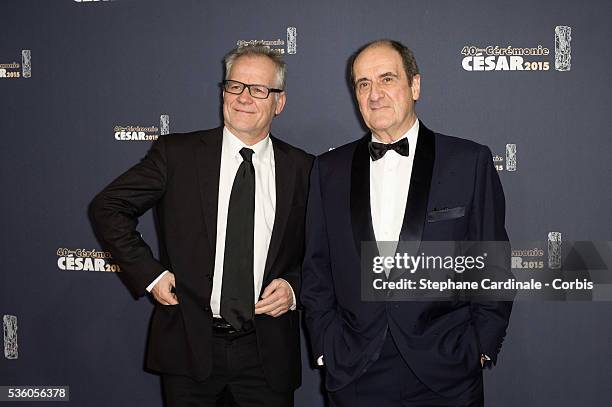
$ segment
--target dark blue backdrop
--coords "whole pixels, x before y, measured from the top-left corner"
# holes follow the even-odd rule
[[[316,155],[364,134],[345,80],[347,58],[360,44],[382,37],[396,38],[413,48],[422,72],[421,97],[416,110],[421,120],[434,130],[486,143],[493,150],[507,197],[507,228],[512,240],[546,240],[549,231],[561,232],[565,240],[611,240],[612,204],[610,120],[612,79],[609,74],[612,3],[603,0],[584,3],[565,1],[363,1],[135,1],[8,1],[0,3],[0,160],[2,235],[0,262],[0,315],[16,316],[18,353],[0,356],[0,385],[69,385],[73,406],[162,406],[158,377],[143,371],[145,337],[151,305],[147,298],[135,302],[112,271],[63,270],[97,255],[76,250],[101,251],[88,222],[86,206],[97,191],[144,155],[151,142],[117,140],[116,131],[143,131],[145,139],[165,132],[159,123],[168,118],[171,133],[220,125],[218,81],[222,78],[221,57],[240,41],[264,40],[285,53],[289,68],[286,110],[274,121],[273,132],[279,137]],[[497,368],[485,373],[487,405],[499,406],[605,406],[610,405],[612,362],[611,302],[517,303]],[[536,71],[466,71],[462,66],[464,47],[538,47],[548,48],[550,55],[524,55],[524,62],[536,62]],[[323,406],[318,371],[312,370],[304,351],[304,383],[297,393],[297,406]],[[555,30],[557,26],[571,27],[571,67],[555,69]],[[152,217],[147,213],[139,227],[146,240],[156,245]],[[516,165],[508,161],[506,150],[516,148]],[[294,27],[298,36],[287,38],[289,28]],[[104,259],[104,268],[112,269],[112,259]]]

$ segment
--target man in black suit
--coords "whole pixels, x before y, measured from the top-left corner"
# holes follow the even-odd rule
[[[143,160],[107,186],[92,202],[91,210],[94,225],[103,243],[123,270],[124,279],[134,295],[143,296],[148,290],[156,301],[150,328],[146,361],[147,367],[162,374],[163,387],[168,406],[211,406],[226,403],[236,406],[292,406],[294,392],[301,380],[298,314],[295,309],[300,282],[306,200],[312,156],[269,135],[272,119],[282,112],[285,102],[285,63],[267,47],[252,46],[235,49],[225,57],[226,75],[222,85],[224,126],[216,129],[160,137]],[[157,260],[136,229],[138,218],[154,206],[159,230],[160,254]]]
[[[351,60],[352,83],[363,120],[371,132],[361,139],[325,153],[316,159],[312,170],[306,222],[306,251],[303,269],[301,298],[315,358],[326,369],[326,385],[332,406],[479,406],[483,404],[482,367],[496,362],[511,312],[511,302],[493,301],[419,301],[371,302],[362,300],[360,269],[361,242],[367,241],[410,242],[441,241],[506,241],[504,194],[488,148],[472,142],[431,132],[415,115],[415,104],[420,94],[420,75],[412,52],[398,41],[382,40],[364,45]],[[506,258],[495,266],[506,271]]]

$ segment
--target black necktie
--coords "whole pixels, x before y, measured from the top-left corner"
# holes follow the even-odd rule
[[[246,329],[245,324],[254,319],[254,279],[253,275],[254,253],[255,174],[252,160],[253,150],[243,147],[240,151],[243,161],[237,171],[232,187],[228,209],[222,283],[220,310],[221,316],[237,330]]]
[[[386,144],[375,142],[369,142],[369,152],[373,162],[383,157],[388,150],[394,150],[399,154],[403,156],[409,156],[409,144],[407,138],[404,137],[400,140],[394,143],[390,144]]]

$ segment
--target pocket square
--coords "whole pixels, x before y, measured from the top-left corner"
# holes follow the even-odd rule
[[[438,209],[440,210],[435,209],[432,211],[428,212],[427,217],[427,222],[434,222],[453,219],[459,218],[465,215],[465,206],[458,206],[460,207]]]

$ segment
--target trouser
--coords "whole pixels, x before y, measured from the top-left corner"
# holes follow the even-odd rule
[[[465,393],[453,398],[444,397],[433,391],[421,382],[402,357],[391,335],[388,331],[386,339],[378,359],[372,363],[362,375],[344,388],[334,392],[328,392],[330,403],[334,407],[482,407],[484,402],[482,376],[475,380],[474,385]]]
[[[185,376],[163,375],[162,380],[167,407],[206,407],[221,406],[244,407],[293,407],[293,391],[279,393],[271,389],[265,378],[259,355],[256,336],[254,330],[247,333],[223,333],[215,332],[213,338],[213,366],[211,375],[205,381],[199,382]]]

